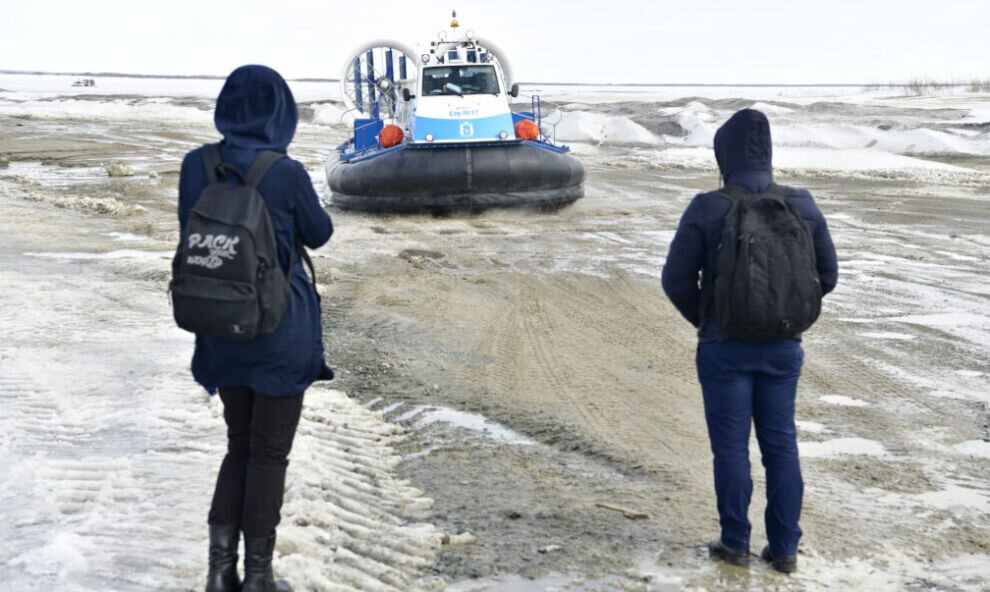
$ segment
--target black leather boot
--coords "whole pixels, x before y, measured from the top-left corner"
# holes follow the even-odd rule
[[[237,553],[240,534],[240,529],[238,525],[209,525],[209,570],[205,592],[238,592],[241,588],[241,583],[237,573],[238,557]]]
[[[741,566],[748,566],[750,559],[748,550],[737,550],[727,547],[720,539],[712,541],[708,544],[709,556],[713,559],[723,561],[732,565]]]
[[[797,555],[777,555],[773,553],[768,545],[763,548],[760,555],[761,559],[768,562],[773,569],[779,572],[787,574],[797,571]]]
[[[242,592],[292,592],[291,586],[284,580],[274,581],[272,567],[272,557],[276,539],[275,532],[268,537],[252,538],[245,536],[245,557],[244,561],[245,575]]]

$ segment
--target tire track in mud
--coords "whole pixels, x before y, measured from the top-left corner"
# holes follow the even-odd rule
[[[704,431],[699,432],[695,409],[683,409],[683,400],[697,399],[696,386],[680,378],[690,372],[680,367],[672,379],[658,359],[671,360],[670,352],[690,349],[682,339],[683,331],[671,331],[660,321],[659,307],[648,302],[657,295],[642,291],[625,277],[608,281],[588,280],[591,286],[568,280],[534,280],[522,287],[516,297],[520,303],[487,316],[480,333],[499,335],[500,351],[492,362],[494,382],[489,387],[510,397],[519,380],[500,384],[497,377],[524,375],[529,404],[556,406],[565,417],[570,415],[591,441],[592,447],[639,465],[668,470],[685,465],[684,460],[693,456],[699,438],[704,441]],[[623,283],[614,290],[608,289],[613,282]],[[484,352],[486,339],[476,345]],[[630,292],[638,297],[636,302],[630,301]]]
[[[457,380],[444,386],[468,408],[479,410],[536,439],[565,451],[577,451],[609,461],[607,465],[651,476],[652,487],[622,489],[624,502],[649,510],[666,529],[687,530],[686,539],[710,535],[711,509],[710,457],[700,397],[693,366],[694,336],[671,307],[660,299],[660,289],[622,273],[608,279],[574,275],[534,276],[525,274],[489,275],[477,283],[416,271],[402,280],[392,279],[382,291],[413,296],[428,288],[437,300],[432,307],[414,307],[415,298],[388,310],[417,319],[434,333],[445,348],[470,352],[473,362],[453,368]],[[366,284],[357,300],[372,301],[380,289]],[[377,302],[398,302],[383,295]],[[471,331],[463,331],[467,317]]]

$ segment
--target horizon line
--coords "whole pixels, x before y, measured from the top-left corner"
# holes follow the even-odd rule
[[[913,81],[901,83],[888,82],[806,83],[735,83],[675,82],[576,82],[519,81],[518,84],[560,86],[618,86],[651,87],[844,87],[899,86],[912,84]],[[119,72],[57,72],[37,70],[18,70],[0,69],[0,74],[32,75],[80,76],[103,77],[165,79],[218,80],[227,79],[225,75],[197,74],[188,75],[178,74],[143,74]],[[340,78],[297,77],[285,79],[288,81],[340,83]],[[972,82],[955,82],[932,82],[941,86],[964,86]]]

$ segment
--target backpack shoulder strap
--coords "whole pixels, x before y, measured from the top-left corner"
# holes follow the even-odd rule
[[[207,178],[209,184],[214,184],[223,181],[218,173],[219,168],[223,163],[218,142],[204,145],[202,151]]]
[[[751,193],[745,188],[739,185],[729,184],[719,189],[717,192],[734,203],[740,201]]]
[[[305,247],[300,237],[296,234],[295,243],[295,249],[306,266],[309,270],[314,288],[317,286],[317,278],[312,260]]]
[[[288,156],[284,153],[266,150],[261,152],[256,158],[254,162],[249,169],[244,179],[245,184],[257,188],[272,166],[278,161]]]
[[[771,194],[785,199],[795,190],[788,186],[781,185],[771,182],[767,188],[765,193]]]

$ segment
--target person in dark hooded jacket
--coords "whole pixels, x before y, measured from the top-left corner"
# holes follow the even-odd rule
[[[767,480],[767,502],[765,518],[768,544],[760,555],[779,571],[790,572],[796,569],[797,544],[802,533],[798,525],[803,495],[803,484],[799,465],[794,416],[796,390],[804,356],[799,337],[769,342],[748,342],[731,338],[717,322],[713,290],[718,268],[718,253],[724,219],[732,203],[716,191],[695,196],[681,218],[662,273],[662,287],[679,312],[698,329],[699,342],[696,358],[712,452],[717,505],[722,536],[708,545],[711,557],[739,565],[749,564],[750,524],[747,517],[752,490],[748,446],[751,423],[755,424]],[[736,184],[755,194],[765,191],[772,181],[770,127],[764,113],[747,108],[734,114],[715,134],[714,148],[724,184]],[[837,283],[837,255],[824,218],[808,191],[793,190],[787,199],[807,224],[813,240],[822,292],[829,293]]]
[[[303,393],[315,380],[333,378],[324,361],[319,298],[295,250],[297,236],[306,247],[316,248],[328,242],[333,230],[330,217],[322,207],[302,164],[287,157],[276,162],[258,186],[272,220],[280,266],[290,270],[290,306],[274,333],[243,341],[197,335],[192,363],[193,378],[211,393],[220,392],[227,426],[228,450],[219,472],[208,519],[210,538],[207,592],[242,590],[237,571],[237,550],[241,531],[245,537],[244,592],[291,590],[284,581],[274,582],[271,566],[276,526],[279,522],[288,456],[302,410]],[[294,134],[298,118],[294,97],[284,79],[271,68],[246,65],[231,72],[217,100],[214,121],[223,138],[220,148],[223,161],[236,167],[244,175],[261,150],[285,152]],[[207,180],[202,148],[188,152],[182,164],[179,185],[178,217],[182,229]]]

